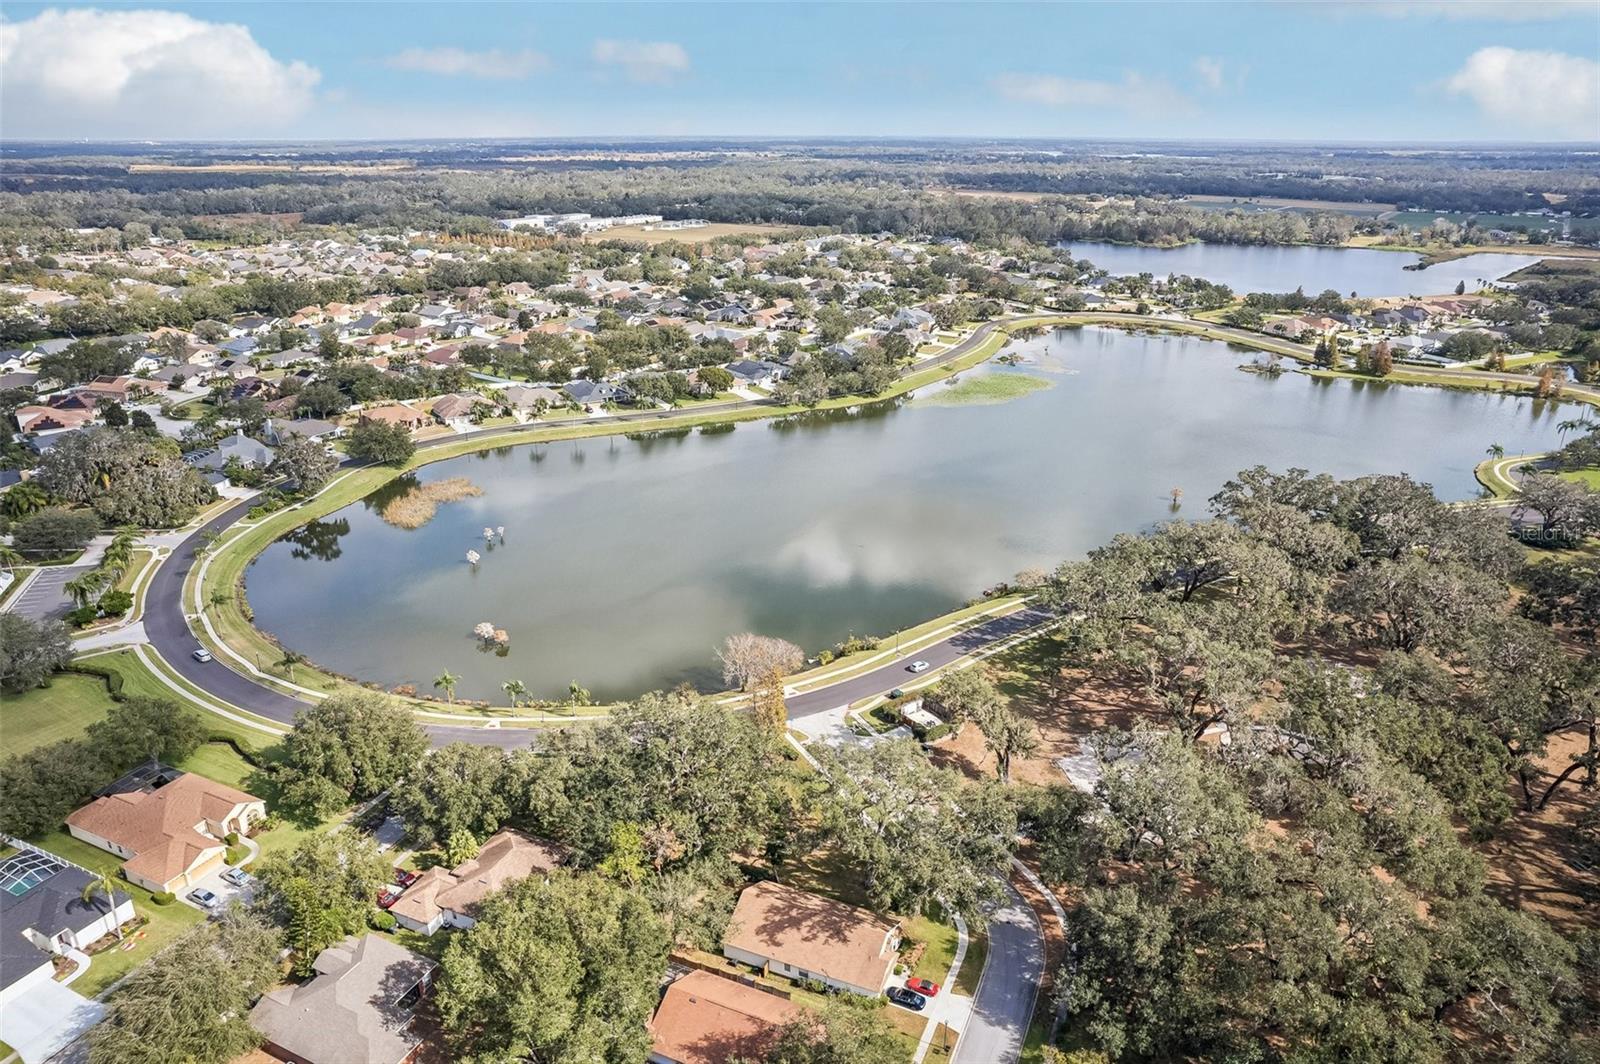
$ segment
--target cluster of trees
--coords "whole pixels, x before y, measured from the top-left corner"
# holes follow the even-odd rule
[[[183,461],[176,442],[129,428],[100,427],[69,434],[41,457],[37,479],[41,487],[63,502],[91,509],[104,524],[164,528],[182,525],[217,497],[214,490],[195,469]]]
[[[206,732],[196,712],[163,699],[130,698],[114,703],[105,719],[90,725],[84,737],[54,742],[0,761],[0,831],[20,837],[31,837],[55,828],[96,789],[152,756],[170,763],[187,757],[204,741]],[[10,614],[0,615],[0,635],[15,636]],[[50,658],[56,666],[65,664],[57,654]]]
[[[73,652],[70,632],[58,621],[48,619],[36,621],[14,612],[0,613],[0,691],[16,694],[45,685],[53,674],[70,662]]]
[[[286,803],[318,816],[391,788],[390,805],[423,845],[439,846],[454,860],[467,858],[493,832],[512,825],[559,844],[570,853],[569,868],[548,880],[526,879],[491,899],[471,933],[454,937],[443,958],[438,1003],[454,1052],[475,1059],[532,1055],[551,1060],[632,1059],[642,1052],[657,979],[673,945],[716,948],[748,872],[734,861],[759,861],[780,873],[788,860],[825,842],[847,852],[876,905],[913,912],[935,901],[970,914],[997,889],[993,871],[1007,862],[1017,813],[999,783],[967,784],[953,771],[936,769],[912,741],[841,753],[824,764],[833,785],[791,767],[779,724],[681,691],[645,696],[590,727],[551,732],[535,751],[452,743],[424,757],[425,737],[405,708],[377,694],[334,696],[300,715],[276,771]],[[309,836],[297,849],[261,863],[262,905],[303,965],[342,936],[381,919],[371,904],[388,871],[370,839],[344,832]],[[873,1016],[829,1015],[824,1029],[812,1021],[785,1034],[783,1059],[796,1063],[883,1059],[884,1034]],[[746,656],[787,662],[779,647]]]
[[[349,435],[346,450],[350,457],[359,461],[398,466],[404,466],[415,454],[415,442],[405,426],[374,421],[358,424]]]
[[[1562,788],[1597,784],[1600,653],[1575,651],[1568,631],[1547,626],[1581,616],[1593,573],[1553,568],[1514,609],[1509,582],[1523,574],[1522,549],[1506,536],[1503,518],[1442,505],[1427,487],[1395,475],[1348,480],[1255,468],[1241,473],[1210,500],[1215,519],[1169,522],[1144,535],[1125,535],[1050,574],[1041,597],[1078,618],[1063,646],[1068,663],[1119,676],[1143,689],[1165,723],[1100,733],[1089,743],[1102,775],[1092,796],[1064,788],[1033,796],[1022,816],[1049,873],[1072,886],[1075,953],[1056,978],[1060,1004],[1110,1059],[1290,1059],[1308,1054],[1375,1060],[1432,1060],[1480,1048],[1496,1057],[1561,1060],[1594,1051],[1596,940],[1566,940],[1538,917],[1509,910],[1485,893],[1483,863],[1457,832],[1484,839],[1508,818],[1542,811]],[[1277,653],[1279,645],[1356,645],[1377,656],[1375,669],[1361,671]],[[1576,736],[1570,755],[1552,758],[1556,736]]]

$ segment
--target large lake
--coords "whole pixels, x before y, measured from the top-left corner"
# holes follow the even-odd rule
[[[389,526],[375,512],[383,497],[356,504],[269,548],[248,572],[247,591],[258,625],[318,662],[350,675],[430,691],[432,678],[447,669],[461,676],[460,696],[503,700],[499,684],[512,677],[551,697],[575,679],[608,700],[683,681],[718,688],[714,649],[730,633],[747,630],[789,638],[813,653],[852,633],[887,634],[944,612],[1021,569],[1077,557],[1116,534],[1168,518],[1170,489],[1184,489],[1183,516],[1204,517],[1206,499],[1234,472],[1257,463],[1350,475],[1405,470],[1453,500],[1478,494],[1472,469],[1494,441],[1516,454],[1556,444],[1559,405],[1484,393],[1318,380],[1294,372],[1271,378],[1236,370],[1250,355],[1214,341],[1087,328],[1060,331],[1010,347],[1037,364],[972,372],[1034,373],[1051,387],[998,405],[940,405],[931,394],[804,422],[749,422],[728,433],[522,445],[441,462],[418,471],[421,481],[464,475],[485,489],[482,497],[443,506],[431,523],[412,532]],[[479,653],[469,631],[485,619],[509,631],[507,656]],[[484,551],[483,527],[506,526],[506,542]],[[469,547],[485,553],[476,570],[464,560]]]
[[[1309,295],[1332,289],[1344,296],[1421,296],[1453,293],[1460,282],[1470,291],[1540,260],[1539,256],[1485,253],[1474,254],[1415,271],[1404,268],[1422,261],[1412,253],[1369,249],[1304,246],[1259,246],[1195,243],[1169,249],[1090,242],[1062,243],[1077,259],[1087,259],[1116,276],[1148,272],[1160,278],[1177,273],[1228,285],[1237,294],[1256,292],[1287,292],[1301,286]]]

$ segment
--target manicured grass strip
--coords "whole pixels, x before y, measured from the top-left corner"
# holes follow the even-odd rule
[[[989,940],[986,929],[975,928],[969,923],[969,938],[967,951],[955,981],[954,991],[970,996],[975,995],[987,957]]]
[[[961,629],[942,630],[957,624],[965,627],[1009,614],[1021,608],[1026,601],[1021,595],[983,600],[880,639],[878,649],[858,651],[839,657],[828,663],[790,677],[788,683],[795,690],[803,692],[877,668],[895,656],[897,646],[900,656],[912,652],[936,635],[941,639]]]

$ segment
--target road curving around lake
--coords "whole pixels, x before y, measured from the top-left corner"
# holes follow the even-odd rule
[[[495,427],[420,442],[414,458],[402,468],[348,464],[311,500],[259,518],[250,518],[251,500],[216,509],[155,565],[145,588],[145,628],[151,647],[172,671],[219,702],[287,724],[307,705],[340,690],[374,690],[372,686],[316,668],[310,661],[282,666],[283,648],[252,624],[242,592],[243,573],[257,555],[286,532],[352,504],[397,477],[434,462],[496,447],[782,417],[894,398],[984,362],[998,353],[1017,329],[1092,325],[1190,334],[1310,362],[1312,348],[1285,340],[1197,319],[1116,312],[1025,312],[983,323],[952,347],[913,365],[883,396],[834,398],[814,408],[781,405],[769,399],[717,402],[686,410],[623,412],[576,421]],[[528,740],[528,729],[603,715],[606,707],[573,707],[570,712],[537,712],[499,707],[460,706],[402,695],[436,735],[455,734],[512,746]],[[866,686],[854,674],[838,684],[804,684],[800,712],[814,711],[819,704],[847,705],[861,697],[835,687],[872,695],[884,669],[870,669]],[[971,652],[970,637],[990,627],[981,623],[959,633],[966,647],[947,661]],[[191,653],[203,644],[216,659],[208,663],[195,662]]]

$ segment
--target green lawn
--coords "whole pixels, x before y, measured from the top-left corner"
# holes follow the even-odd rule
[[[942,984],[946,981],[958,944],[958,933],[953,924],[944,923],[930,916],[924,915],[906,919],[902,925],[902,935],[905,943],[919,942],[927,945],[912,972],[914,976]]]
[[[1576,481],[1583,484],[1592,490],[1600,491],[1600,468],[1594,468],[1563,472],[1559,474],[1562,478]]]
[[[246,789],[251,776],[260,771],[242,758],[234,748],[226,743],[213,741],[204,744],[176,766],[187,772],[192,772],[237,788]]]
[[[967,953],[955,981],[955,989],[970,996],[975,995],[986,961],[989,941],[986,930],[975,928],[969,925],[969,940]]]
[[[1051,382],[1043,378],[1024,373],[987,373],[977,376],[969,376],[946,388],[919,396],[919,401],[940,405],[991,405],[1001,403],[1030,394],[1034,391],[1051,388]]]
[[[175,692],[160,681],[132,650],[123,650],[82,660],[83,664],[117,673],[123,681],[122,694],[128,697],[145,697],[170,700],[175,698]],[[229,739],[243,748],[264,756],[279,742],[274,736],[209,712],[203,712],[209,737],[216,739]]]
[[[103,682],[96,677],[65,673],[56,675],[48,687],[35,689],[19,695],[7,695],[0,711],[0,749],[9,757],[61,740],[80,737],[89,725],[104,718],[111,703]]]

